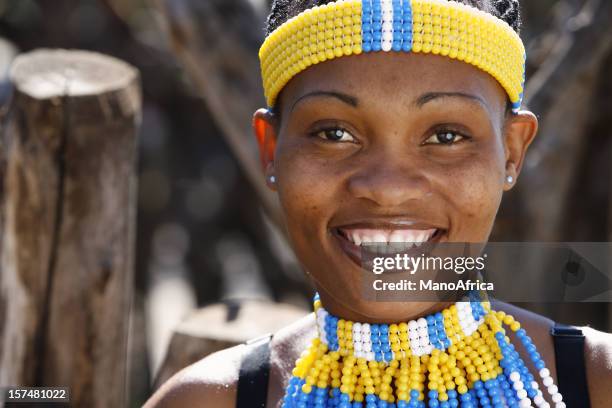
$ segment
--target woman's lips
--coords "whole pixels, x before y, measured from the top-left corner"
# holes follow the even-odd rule
[[[340,248],[351,260],[361,268],[363,265],[363,261],[374,256],[401,254],[405,254],[416,256],[421,254],[420,248],[423,244],[438,243],[446,233],[446,229],[432,227],[420,229],[410,228],[392,228],[337,227],[331,229],[332,233]],[[431,250],[431,245],[427,247]],[[366,250],[369,254],[365,254]]]

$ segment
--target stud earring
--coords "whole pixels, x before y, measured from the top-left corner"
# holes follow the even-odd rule
[[[506,178],[506,181],[511,184],[514,182],[514,177],[510,175],[509,174]]]
[[[276,180],[276,179],[274,175],[270,175],[272,176],[269,176],[269,180],[271,184],[275,184]]]

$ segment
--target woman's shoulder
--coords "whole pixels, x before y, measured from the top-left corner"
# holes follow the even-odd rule
[[[188,366],[175,374],[162,385],[145,404],[144,408],[204,407],[234,407],[236,403],[236,395],[241,363],[245,355],[249,350],[244,343],[215,352]],[[303,349],[300,344],[310,335],[314,324],[314,318],[311,314],[274,333],[270,343],[271,353],[270,357],[271,371],[277,371],[280,367],[284,368],[288,361]]]
[[[609,407],[610,390],[612,389],[612,334],[599,331],[589,327],[580,327],[585,335],[585,356],[586,374],[591,402],[592,408],[603,407]]]
[[[612,334],[599,331],[587,326],[576,326],[582,330],[585,336],[585,345],[584,354],[587,383],[592,408],[609,407],[609,392],[612,387]],[[550,330],[556,322],[548,318],[516,306],[497,301],[496,308],[512,314],[522,324],[533,339],[556,380],[555,354],[554,343]]]
[[[189,406],[194,408],[215,406],[224,407],[234,407],[236,388],[241,360],[246,348],[242,344],[215,352],[177,372],[161,386],[145,404],[143,408],[172,408]]]

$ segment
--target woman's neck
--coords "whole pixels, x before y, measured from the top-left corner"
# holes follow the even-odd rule
[[[394,323],[414,320],[443,310],[451,306],[455,302],[420,302],[376,301],[360,300],[352,304],[332,295],[322,288],[317,286],[317,291],[323,307],[331,314],[337,317],[355,322],[372,323]]]

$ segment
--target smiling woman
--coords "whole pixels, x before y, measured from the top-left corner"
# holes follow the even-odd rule
[[[535,115],[522,109],[525,51],[517,33],[520,25],[517,1],[374,0],[314,1],[276,0],[268,20],[269,34],[260,52],[268,108],[255,112],[254,125],[268,186],[278,194],[292,248],[317,289],[313,314],[278,333],[258,347],[242,346],[216,353],[171,379],[152,399],[149,406],[269,406],[408,407],[545,406],[604,407],[611,381],[609,336],[587,328],[567,328],[573,339],[570,346],[553,330],[555,322],[472,291],[460,302],[375,301],[362,296],[360,247],[373,243],[483,243],[488,241],[504,192],[512,189],[521,171],[525,154],[538,129]],[[262,352],[271,356],[258,362]]]

